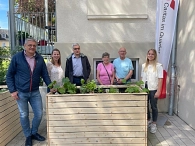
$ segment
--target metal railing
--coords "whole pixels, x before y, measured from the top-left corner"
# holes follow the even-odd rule
[[[41,12],[37,12],[35,13],[21,13],[19,14],[15,13],[15,18],[16,38],[16,45],[19,46],[23,46],[25,39],[25,38],[32,37],[37,40],[38,44],[37,51],[41,54],[46,55],[51,54],[52,51],[54,47],[54,43],[55,43],[57,39],[56,36],[55,17],[54,13],[48,13],[46,14]],[[48,17],[48,21],[47,23],[45,17]]]

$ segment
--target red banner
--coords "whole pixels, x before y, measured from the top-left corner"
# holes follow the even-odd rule
[[[157,6],[156,25],[156,35],[155,48],[157,51],[158,58],[158,62],[162,64],[163,66],[163,83],[161,92],[162,92],[159,98],[166,98],[166,81],[170,56],[173,43],[173,40],[175,31],[177,16],[179,1],[180,0],[157,0]]]

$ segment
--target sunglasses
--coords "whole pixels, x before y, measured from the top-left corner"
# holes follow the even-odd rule
[[[72,48],[75,50],[80,50],[80,48]]]

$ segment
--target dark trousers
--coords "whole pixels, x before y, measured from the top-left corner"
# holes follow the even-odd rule
[[[158,90],[151,90],[150,92],[149,90],[148,99],[148,108],[147,112],[148,116],[148,120],[152,119],[151,118],[149,107],[149,103],[150,103],[152,111],[152,118],[153,122],[156,122],[157,121],[158,113],[157,102],[158,98],[154,98],[154,96],[157,91]]]
[[[73,76],[73,84],[76,84],[76,86],[81,86],[81,79],[83,79],[82,75],[81,77],[80,75],[79,77]]]

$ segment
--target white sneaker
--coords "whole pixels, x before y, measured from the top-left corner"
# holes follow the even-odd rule
[[[150,132],[152,133],[156,133],[157,128],[156,124],[152,123],[151,122]]]
[[[150,119],[147,124],[148,124],[148,128],[150,128],[152,123],[152,121]]]

